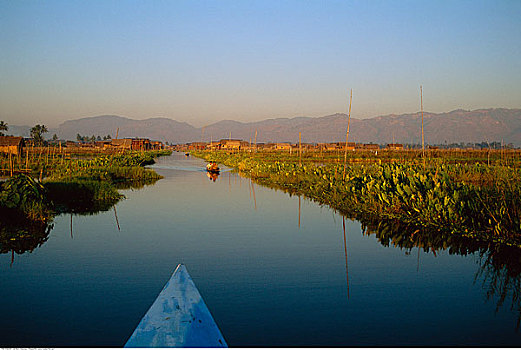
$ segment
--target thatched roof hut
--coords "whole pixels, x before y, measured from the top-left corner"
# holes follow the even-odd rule
[[[5,153],[9,153],[17,155],[21,154],[23,150],[24,145],[24,141],[23,137],[7,136],[0,136],[0,152]]]

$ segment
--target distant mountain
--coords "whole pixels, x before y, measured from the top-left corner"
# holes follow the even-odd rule
[[[29,126],[22,126],[12,125],[8,124],[8,131],[3,133],[9,135],[18,136],[29,137],[30,135],[30,131],[31,127]]]
[[[75,140],[78,133],[84,136],[105,136],[109,134],[114,138],[119,127],[119,137],[143,137],[175,143],[216,140],[232,138],[254,141],[257,130],[257,142],[297,142],[300,131],[303,142],[333,142],[344,141],[347,127],[347,114],[334,114],[318,118],[304,117],[269,119],[257,122],[246,123],[229,120],[220,121],[202,128],[196,128],[186,123],[166,118],[153,118],[142,120],[136,120],[119,116],[109,115],[83,118],[64,122],[56,129],[50,130],[46,135],[49,139],[55,133],[62,139]],[[424,112],[425,143],[430,144],[493,141],[502,141],[521,147],[521,109],[502,109],[458,110],[440,114]],[[421,143],[421,114],[417,112],[408,114],[379,116],[367,119],[351,118],[349,141],[367,143]],[[8,133],[28,136],[30,127],[19,127],[10,125]]]
[[[168,141],[182,143],[189,142],[195,139],[198,134],[200,137],[200,130],[186,123],[166,118],[153,118],[142,120],[135,120],[124,117],[109,115],[102,116],[90,117],[67,121],[58,126],[57,133],[58,137],[64,139],[75,140],[78,133],[84,136],[102,136],[111,135],[114,139],[117,133],[119,138],[130,137],[145,137],[157,140]]]
[[[424,125],[425,143],[430,144],[493,141],[502,141],[521,146],[521,109],[481,109],[472,111],[458,110],[439,114],[424,112]],[[329,116],[314,118],[301,117],[288,119],[272,119],[251,123],[242,123],[226,121],[219,122],[206,127],[204,131],[205,140],[213,139],[228,138],[230,133],[232,137],[246,140],[253,139],[257,129],[257,142],[280,142],[284,141],[297,142],[300,131],[304,142],[325,142],[344,141],[347,128],[347,114],[335,114]],[[372,143],[421,143],[421,114],[418,112],[409,114],[380,116],[367,119],[351,118],[349,140],[355,142]]]

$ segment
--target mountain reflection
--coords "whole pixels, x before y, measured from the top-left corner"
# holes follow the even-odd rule
[[[511,311],[517,312],[517,324],[515,328],[519,329],[521,321],[521,248],[486,242],[482,242],[472,239],[449,234],[430,233],[416,229],[412,230],[399,224],[385,223],[372,224],[365,222],[362,226],[363,235],[374,235],[379,243],[387,247],[392,246],[406,249],[406,254],[410,254],[413,248],[421,249],[425,252],[430,252],[435,255],[440,251],[446,251],[452,255],[465,255],[474,254],[477,258],[478,269],[475,275],[474,283],[479,283],[486,292],[487,301],[492,301],[496,303],[496,312],[507,303]]]

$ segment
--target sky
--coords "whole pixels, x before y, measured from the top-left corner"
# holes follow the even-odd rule
[[[338,113],[348,113],[349,91],[353,89],[352,118],[365,118],[388,114],[412,113],[420,110],[420,84],[423,88],[424,110],[432,112],[447,112],[455,109],[504,108],[521,108],[521,1],[460,1],[326,0],[320,1],[218,0],[212,1],[182,0],[112,1],[108,0],[52,1],[0,0],[0,119],[12,125],[44,124],[53,128],[65,120],[108,114],[144,119],[152,117],[167,117],[200,127],[224,119],[248,122],[272,118],[306,116],[317,117]]]

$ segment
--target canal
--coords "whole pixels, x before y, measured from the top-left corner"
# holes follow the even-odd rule
[[[137,190],[121,191],[127,197],[112,210],[86,216],[56,216],[45,243],[22,254],[0,254],[0,346],[17,347],[122,347],[178,264],[185,264],[230,347],[314,346],[520,346],[519,254],[492,259],[476,251],[462,252],[449,246],[445,249],[386,244],[364,229],[359,222],[346,219],[334,211],[303,198],[257,185],[233,172],[225,171],[214,181],[203,171],[204,161],[175,153],[171,156],[159,158],[153,168],[165,177],[153,185]]]

